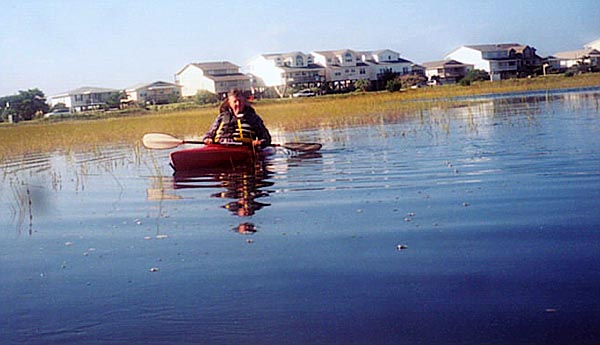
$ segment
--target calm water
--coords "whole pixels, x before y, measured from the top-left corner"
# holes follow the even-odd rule
[[[2,163],[0,181],[0,344],[532,344],[599,344],[600,336],[600,91],[589,90],[482,100],[472,106],[449,110],[433,109],[415,119],[380,123],[373,126],[276,135],[278,141],[320,141],[325,145],[319,155],[301,156],[281,151],[257,170],[174,176],[167,164],[168,151],[108,147],[89,154],[48,153]]]

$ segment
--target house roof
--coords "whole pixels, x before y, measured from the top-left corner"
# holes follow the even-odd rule
[[[586,48],[600,49],[600,38],[596,40],[588,43],[583,46]]]
[[[584,58],[591,56],[600,56],[600,51],[591,48],[587,48],[585,49],[572,51],[560,52],[553,54],[553,57],[564,60],[574,60]]]
[[[90,94],[95,93],[102,93],[119,92],[119,90],[117,89],[108,88],[92,87],[84,86],[64,93],[51,96],[48,98],[53,98],[69,96],[74,95]]]
[[[182,87],[179,85],[162,81],[155,81],[157,82],[147,83],[143,83],[137,84],[127,88],[126,90],[128,91],[133,90],[144,88],[153,88],[157,89],[159,88],[163,88]]]
[[[192,66],[193,66],[202,70],[229,69],[234,69],[239,70],[239,66],[227,61],[222,61],[218,62],[210,62],[194,63],[190,63],[181,68],[176,74],[178,75],[179,74],[184,71],[187,67]]]
[[[326,67],[324,67],[318,64],[313,64],[315,63],[311,64],[307,64],[309,65],[305,67],[298,67],[282,66],[278,66],[278,68],[280,68],[287,72],[298,71],[318,70],[322,70]]]
[[[357,52],[350,49],[342,49],[338,50],[319,51],[315,51],[314,53],[319,54],[326,57],[333,57],[344,54],[344,53],[349,52],[355,55],[357,54]]]
[[[449,67],[470,66],[473,66],[469,64],[464,64],[458,61],[454,60],[440,60],[438,61],[434,61],[422,63],[422,66],[428,69],[438,68]]]
[[[234,73],[236,74],[232,74],[212,75],[205,75],[206,78],[216,81],[224,81],[241,80],[245,79],[250,80],[250,77],[244,74],[240,73]]]
[[[396,59],[398,60],[388,61],[379,61],[379,62],[372,60],[367,60],[368,64],[375,65],[387,65],[399,63],[412,63],[411,61],[401,58]],[[358,61],[357,66],[361,63],[359,62]]]
[[[210,70],[215,69],[224,69],[222,68],[231,69],[239,69],[239,66],[227,61],[221,61],[219,62],[210,62],[196,63],[192,63],[190,64],[202,69]]]
[[[502,44],[494,44],[472,45],[465,45],[465,48],[466,47],[483,52],[502,51],[513,49],[517,50],[518,49],[522,50],[528,46],[526,46],[516,43],[504,43]]]

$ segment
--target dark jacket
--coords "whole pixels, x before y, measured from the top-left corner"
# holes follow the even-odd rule
[[[263,141],[261,145],[262,148],[271,145],[271,137],[269,132],[262,120],[251,106],[245,106],[242,114],[235,115],[229,110],[222,112],[217,118],[203,138],[203,140],[209,138],[218,143],[223,143],[252,140],[258,139]]]

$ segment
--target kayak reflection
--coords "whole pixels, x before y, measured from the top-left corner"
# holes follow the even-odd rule
[[[266,189],[275,184],[268,180],[272,174],[263,163],[246,167],[239,167],[235,169],[229,169],[186,172],[177,172],[174,176],[174,189],[189,188],[225,188],[222,191],[211,194],[211,197],[232,200],[221,206],[236,216],[243,217],[253,216],[256,211],[270,205],[256,200],[268,196],[272,191]]]

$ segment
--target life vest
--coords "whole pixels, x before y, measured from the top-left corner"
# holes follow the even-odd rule
[[[236,142],[252,143],[253,139],[258,136],[250,124],[246,120],[244,115],[238,116],[227,112],[224,113],[215,135],[215,141],[227,141],[232,140]]]

